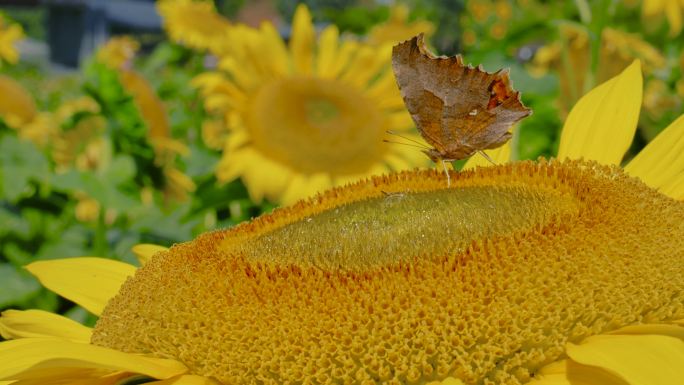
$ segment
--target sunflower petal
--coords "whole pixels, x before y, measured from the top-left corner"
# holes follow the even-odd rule
[[[152,382],[148,384],[165,385],[216,385],[220,383],[206,377],[195,375],[182,375],[161,381]]]
[[[637,125],[642,98],[642,78],[640,61],[636,60],[619,75],[595,88],[581,98],[573,108],[567,118],[562,133],[558,155],[558,159],[569,158],[583,158],[597,161],[604,164],[619,164],[632,141]]]
[[[316,69],[319,76],[323,77],[327,77],[331,71],[338,47],[339,29],[334,25],[330,25],[324,29],[319,38],[319,45]]]
[[[662,193],[676,199],[680,200],[684,200],[684,170],[677,175],[670,181],[664,184],[661,190]]]
[[[0,368],[0,379],[13,379],[33,370],[40,369],[68,368],[99,369],[137,373],[160,379],[166,379],[187,372],[187,368],[181,363],[174,360],[153,358],[132,354],[94,345],[73,342],[60,339],[46,338],[26,338],[17,340],[11,340],[0,343],[0,360],[3,364]]]
[[[76,342],[88,343],[91,337],[92,329],[70,319],[56,314],[40,310],[28,310],[24,311],[16,310],[9,310],[2,312],[0,319],[0,336],[6,339],[12,339],[38,337],[51,337],[62,338]]]
[[[671,337],[659,335],[601,335],[588,338],[581,345],[568,344],[566,349],[568,356],[574,361],[582,365],[601,368],[622,378],[627,384],[672,385],[684,378],[684,341]]]
[[[109,300],[115,296],[126,279],[134,274],[136,270],[134,266],[121,262],[101,258],[87,257],[73,258],[33,262],[25,267],[47,288],[64,297],[80,305],[94,314],[99,315]]]
[[[660,189],[684,170],[684,114],[672,123],[653,140],[625,167],[625,171],[632,175],[640,178],[645,183],[653,188]]]
[[[666,324],[643,324],[641,325],[630,325],[608,333],[608,334],[627,335],[658,335],[674,337],[684,341],[684,327],[678,325]]]
[[[50,367],[52,368],[33,369],[23,372],[13,377],[17,381],[14,385],[43,385],[47,383],[54,385],[89,385],[91,384],[96,385],[115,384],[122,380],[136,376],[129,373],[125,373],[117,372],[113,373],[109,370],[84,368]]]
[[[295,72],[301,74],[307,74],[311,73],[313,60],[313,50],[315,38],[315,32],[313,26],[311,15],[305,4],[299,4],[296,9],[292,24],[292,32],[290,44],[290,48],[292,55]]]
[[[136,256],[141,265],[145,265],[149,260],[152,256],[159,252],[168,250],[168,248],[159,245],[151,244],[138,244],[132,247],[133,252]]]
[[[532,381],[527,383],[526,385],[574,385],[567,377],[565,374],[551,374],[547,375],[542,375]]]
[[[682,28],[682,10],[680,5],[677,0],[668,0],[665,5],[665,14],[668,20],[670,26],[669,35],[671,37],[676,37],[681,32]]]

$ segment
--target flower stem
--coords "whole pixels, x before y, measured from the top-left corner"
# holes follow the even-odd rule
[[[105,208],[101,206],[99,212],[98,217],[93,243],[93,247],[95,255],[102,256],[107,256],[107,250],[106,229],[105,218],[106,212]]]

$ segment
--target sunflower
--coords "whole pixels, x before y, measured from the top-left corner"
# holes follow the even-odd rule
[[[194,191],[196,187],[192,179],[177,168],[174,161],[178,155],[185,156],[189,155],[189,149],[185,144],[171,137],[170,124],[164,103],[160,100],[151,84],[139,73],[132,68],[132,61],[140,47],[139,43],[131,37],[123,36],[111,39],[97,51],[96,57],[99,62],[118,72],[119,81],[124,89],[133,99],[148,129],[147,134],[148,140],[155,153],[155,164],[161,168],[165,178],[165,194],[175,200],[181,201],[187,199],[188,193]]]
[[[228,46],[226,42],[230,25],[229,21],[216,12],[213,2],[209,1],[181,0],[158,0],[157,9],[164,22],[164,28],[172,40],[193,49],[208,50],[216,55],[224,52]]]
[[[531,69],[532,75],[544,75],[550,68],[558,73],[561,93],[560,102],[563,111],[569,111],[570,107],[594,84],[601,83],[617,75],[635,59],[640,59],[644,64],[645,73],[650,74],[662,69],[666,66],[666,61],[662,54],[654,47],[636,35],[610,28],[603,28],[601,35],[601,42],[597,72],[594,79],[591,72],[591,52],[589,31],[584,27],[573,23],[564,23],[559,26],[560,41],[548,45],[540,48],[535,55]]]
[[[442,173],[436,170],[403,172],[379,176],[327,192],[230,229],[201,235],[196,240],[167,249],[152,245],[135,246],[142,268],[106,259],[80,258],[35,262],[26,267],[42,284],[100,317],[93,330],[52,313],[34,310],[4,312],[0,322],[0,334],[9,341],[0,343],[0,379],[18,385],[45,383],[115,384],[122,383],[184,384],[279,383],[506,384],[552,385],[637,384],[672,385],[684,377],[684,203],[667,196],[684,198],[684,116],[671,125],[626,166],[633,179],[616,165],[599,164],[619,161],[634,132],[641,90],[640,66],[636,64],[586,95],[571,112],[565,126],[558,161],[519,162],[454,173],[450,189]],[[570,160],[579,156],[592,160]]]
[[[17,41],[24,37],[24,33],[22,27],[16,23],[12,23],[1,14],[0,15],[0,67],[3,61],[12,64],[16,64],[19,58],[19,53],[15,46]]]
[[[672,37],[679,35],[682,29],[682,21],[684,10],[684,3],[680,0],[643,0],[642,5],[642,15],[648,24],[653,24],[652,20],[661,20],[664,15],[669,23],[669,35]]]
[[[407,40],[414,36],[423,33],[427,39],[434,33],[435,27],[431,22],[424,20],[409,21],[409,8],[404,4],[395,4],[390,9],[389,19],[383,23],[375,26],[371,29],[368,35],[368,42],[380,45],[386,43],[395,44],[399,42]]]
[[[16,129],[29,122],[34,119],[34,117],[38,115],[38,111],[34,100],[30,93],[20,84],[11,78],[6,76],[0,75],[0,118],[9,126]]]
[[[272,201],[287,204],[330,187],[344,184],[370,175],[427,164],[423,154],[411,147],[386,143],[382,140],[398,141],[386,131],[394,131],[412,140],[419,140],[410,130],[413,126],[410,116],[405,110],[390,67],[391,45],[374,46],[350,40],[340,41],[337,26],[327,26],[317,39],[308,9],[301,4],[295,12],[291,39],[287,47],[272,24],[265,23],[259,30],[239,25],[230,29],[231,54],[223,57],[219,65],[226,73],[207,73],[199,75],[193,83],[201,89],[208,111],[225,115],[226,124],[231,131],[224,145],[223,155],[216,169],[217,178],[225,183],[241,176],[253,201],[261,201],[264,197]]]
[[[58,131],[58,126],[54,118],[50,112],[39,112],[32,96],[20,83],[8,77],[0,75],[0,119],[9,127],[17,131],[17,136],[23,139],[30,141],[40,148],[46,147],[50,141],[54,138]]]
[[[558,158],[584,158],[608,165],[621,165],[636,130],[643,98],[641,67],[640,61],[636,60],[619,75],[595,88],[577,102],[567,118],[562,132]],[[680,155],[684,150],[684,121],[683,115],[670,125],[623,168],[627,173],[642,180],[646,184],[675,199],[684,199],[684,159]],[[488,152],[497,163],[508,162],[511,150],[505,146]],[[473,157],[466,163],[465,168],[489,165],[478,157]],[[596,127],[603,127],[597,132]]]
[[[96,54],[97,61],[106,65],[111,68],[120,69],[130,68],[132,63],[131,63],[140,48],[140,43],[132,37],[124,35],[110,38],[106,43],[99,48]]]

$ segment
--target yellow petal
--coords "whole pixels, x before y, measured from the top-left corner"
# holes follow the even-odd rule
[[[108,370],[99,369],[83,368],[49,367],[51,368],[34,369],[24,372],[13,377],[18,381],[15,385],[34,385],[57,384],[82,385],[109,385],[117,384],[124,379],[129,379],[139,375],[131,375],[130,373],[112,372]]]
[[[667,0],[665,8],[665,14],[668,20],[670,26],[669,37],[675,37],[680,33],[682,29],[682,11],[681,6],[682,5],[678,4],[679,0]]]
[[[670,324],[644,324],[642,325],[635,325],[627,326],[611,332],[608,334],[631,335],[659,335],[668,336],[684,340],[684,327]]]
[[[630,385],[671,385],[679,383],[684,377],[684,342],[676,338],[658,335],[602,335],[589,338],[579,345],[569,344],[566,349],[568,356],[574,361],[580,364],[600,368],[620,377]]]
[[[219,383],[211,379],[202,376],[192,375],[183,375],[160,381],[152,382],[148,384],[163,385],[218,385]]]
[[[317,173],[316,174],[306,175],[298,175],[293,177],[291,182],[281,199],[281,203],[284,205],[292,204],[298,200],[312,197],[326,189],[332,186],[332,181],[329,174]]]
[[[159,245],[151,244],[138,244],[132,247],[132,251],[136,256],[141,265],[145,265],[149,260],[152,256],[159,252],[168,250],[168,248]]]
[[[526,385],[577,385],[570,382],[570,381],[565,374],[550,374],[548,375],[541,375],[533,380],[527,383]]]
[[[494,149],[484,151],[494,162],[496,164],[502,164],[507,162],[510,160],[511,150],[511,145],[510,141],[502,146]],[[478,153],[469,158],[463,168],[464,170],[474,168],[477,166],[487,167],[493,164],[488,160],[481,154]]]
[[[331,72],[334,59],[335,58],[338,46],[339,30],[335,25],[330,25],[324,29],[320,36],[317,58],[316,70],[319,76],[323,77],[327,77]]]
[[[305,4],[299,4],[296,9],[292,25],[292,33],[290,43],[290,48],[292,55],[295,71],[300,74],[311,74],[313,58],[313,49],[315,37],[315,32],[313,27],[311,15]]]
[[[597,161],[604,164],[619,164],[632,141],[636,129],[642,98],[642,78],[640,61],[636,60],[619,75],[595,88],[581,98],[569,113],[562,132],[558,155],[558,159],[569,158],[576,159],[583,158]]]
[[[33,274],[45,287],[62,296],[78,304],[96,315],[100,315],[102,310],[110,299],[115,296],[126,279],[134,274],[136,270],[134,266],[121,262],[102,258],[88,257],[82,257],[34,262],[26,266],[27,270]]]
[[[648,1],[643,1],[642,6],[642,14],[645,16],[654,16],[662,13],[665,7],[665,0],[646,0]]]
[[[283,76],[289,72],[289,66],[288,53],[282,38],[280,34],[271,23],[264,23],[262,26],[262,37],[266,52],[268,52],[269,58],[266,64],[268,64],[271,72],[279,76]]]
[[[11,340],[0,343],[0,375],[0,379],[12,379],[36,369],[54,369],[58,368],[75,369],[79,368],[88,369],[101,369],[137,373],[160,379],[166,379],[187,372],[187,368],[179,362],[174,360],[146,357],[88,344],[78,343],[59,339],[45,338],[24,338],[26,339]]]
[[[684,170],[678,174],[670,181],[666,183],[662,186],[661,192],[666,195],[678,200],[684,200]]]
[[[91,339],[92,329],[85,326],[68,318],[52,313],[40,310],[28,310],[24,311],[14,310],[8,310],[3,312],[0,318],[0,335],[6,339],[12,339],[36,337],[54,337],[67,339],[76,342],[88,343]]]
[[[631,175],[638,177],[645,183],[653,188],[660,189],[684,170],[684,114],[672,123],[645,147],[624,169]]]

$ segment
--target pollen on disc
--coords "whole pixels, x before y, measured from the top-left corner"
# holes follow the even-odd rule
[[[469,384],[523,384],[541,367],[562,357],[567,343],[636,323],[655,323],[684,318],[684,204],[666,197],[615,168],[579,161],[524,162],[463,172],[454,177],[450,189],[444,189],[444,175],[436,171],[405,172],[371,179],[328,192],[231,229],[213,232],[158,254],[125,283],[119,294],[109,303],[94,330],[93,343],[126,351],[178,358],[196,374],[215,378],[225,384],[424,384],[452,377]]]

